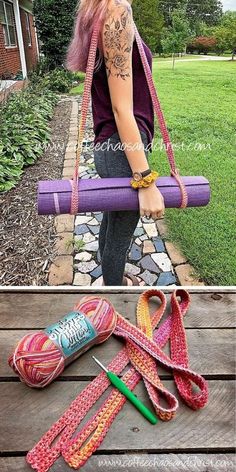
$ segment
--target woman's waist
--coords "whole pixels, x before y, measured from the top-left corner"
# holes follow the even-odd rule
[[[121,142],[119,134],[115,122],[113,127],[108,126],[103,128],[102,128],[99,133],[95,134],[94,143],[94,145],[98,146],[99,144],[103,144],[103,150],[105,145],[109,146],[113,144],[118,145],[116,144]],[[150,153],[152,151],[153,131],[152,129],[152,131],[145,125],[143,123],[137,122],[141,137],[142,141],[146,147],[150,150]]]

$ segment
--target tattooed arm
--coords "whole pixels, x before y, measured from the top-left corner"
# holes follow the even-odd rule
[[[126,154],[133,172],[138,171],[145,171],[148,167],[148,163],[144,152],[142,148],[142,142],[140,134],[133,112],[133,88],[132,65],[132,52],[134,36],[134,30],[132,22],[132,12],[130,4],[125,0],[111,0],[111,2],[104,25],[102,38],[103,40],[103,50],[113,111],[119,135],[122,143],[129,143],[131,149],[133,143],[136,150],[125,150]],[[137,144],[135,143],[139,143],[140,150],[137,150]]]
[[[132,52],[134,37],[134,31],[131,6],[127,0],[111,0],[102,31],[102,39],[103,51],[113,112],[121,142],[130,145],[124,150],[133,172],[141,172],[149,168],[147,159],[145,155],[139,130],[133,111],[133,88],[132,65]],[[163,213],[163,200],[160,193],[154,184],[147,189],[139,189],[140,211],[141,215],[149,215],[155,218],[159,216]]]

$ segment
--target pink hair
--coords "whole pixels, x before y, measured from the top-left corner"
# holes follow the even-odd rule
[[[75,72],[80,71],[85,72],[87,63],[90,40],[94,23],[98,23],[103,24],[110,0],[81,0],[78,7],[74,26],[74,30],[72,39],[67,52],[66,64],[67,69]],[[101,45],[99,40],[98,48],[99,46],[99,56],[96,67],[101,63]]]

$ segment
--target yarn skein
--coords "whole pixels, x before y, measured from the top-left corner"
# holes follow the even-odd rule
[[[93,345],[102,343],[108,339],[115,329],[117,316],[114,308],[110,302],[104,298],[93,296],[84,296],[74,308],[74,312],[78,311],[77,306],[79,306],[79,312],[83,314],[92,328],[94,328],[96,335],[92,340],[90,340],[72,356],[67,358],[61,349],[49,335],[46,331],[39,331],[34,333],[26,334],[18,343],[13,353],[9,358],[8,362],[10,366],[19,377],[21,381],[26,383],[29,387],[42,388],[48,385],[62,373],[68,363],[70,363]]]

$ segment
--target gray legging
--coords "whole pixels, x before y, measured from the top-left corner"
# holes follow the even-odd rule
[[[140,214],[139,211],[109,211],[103,213],[103,218],[101,224],[99,235],[99,247],[101,258],[102,273],[104,282],[106,286],[122,285],[127,253],[130,246],[132,237],[138,223]],[[130,177],[132,173],[130,166],[125,153],[122,149],[112,149],[116,143],[120,143],[119,135],[116,131],[106,142],[103,142],[104,149],[94,149],[94,157],[95,165],[98,175],[103,178],[110,177]],[[146,148],[148,141],[145,131],[140,131],[142,142]],[[107,149],[105,149],[108,142],[112,145]],[[146,157],[148,158],[149,151],[145,150]]]

